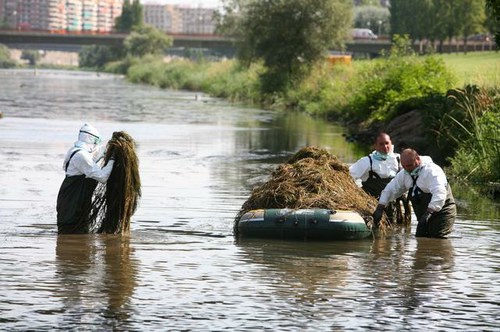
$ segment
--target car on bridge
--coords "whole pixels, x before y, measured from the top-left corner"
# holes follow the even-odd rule
[[[373,32],[371,29],[359,28],[355,28],[357,29],[352,29],[352,38],[355,39],[365,39],[374,40],[378,38],[379,37],[375,34]]]

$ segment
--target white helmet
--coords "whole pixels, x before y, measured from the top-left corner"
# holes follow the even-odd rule
[[[79,132],[78,139],[79,141],[84,142],[90,144],[98,144],[101,142],[101,138],[96,128],[89,124],[85,123],[81,128]]]

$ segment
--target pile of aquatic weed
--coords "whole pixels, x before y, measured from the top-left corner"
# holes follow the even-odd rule
[[[141,185],[139,173],[139,162],[135,150],[136,144],[130,135],[124,132],[114,132],[111,139],[108,143],[105,159],[105,164],[112,158],[115,160],[111,174],[106,184],[99,184],[95,192],[92,204],[93,210],[91,217],[91,229],[98,233],[121,234],[128,234],[130,230],[130,220],[136,209],[141,195]]]
[[[251,210],[260,209],[283,208],[297,209],[318,208],[337,210],[352,210],[358,212],[368,224],[372,220],[371,216],[378,203],[376,199],[366,193],[358,187],[349,173],[348,166],[325,150],[317,147],[305,147],[292,156],[288,161],[278,166],[273,172],[270,179],[265,183],[253,189],[251,195],[243,205],[235,220],[236,224],[243,214]],[[384,217],[381,224],[381,229],[386,222]]]

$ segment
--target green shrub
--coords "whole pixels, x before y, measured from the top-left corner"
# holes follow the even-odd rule
[[[453,86],[454,77],[446,68],[443,61],[433,56],[423,57],[412,56],[398,57],[392,56],[386,59],[376,60],[373,67],[363,68],[359,74],[358,87],[354,92],[351,99],[346,108],[349,113],[349,117],[360,121],[368,120],[368,122],[379,121],[385,122],[389,121],[398,115],[398,105],[412,98],[428,96],[438,93],[443,94]]]
[[[96,68],[100,69],[104,68],[107,63],[115,60],[120,58],[119,52],[115,49],[111,47],[104,45],[91,45],[82,47],[78,54],[79,67],[88,68]]]
[[[303,111],[315,116],[334,118],[339,120],[341,115],[339,111],[347,102],[349,93],[349,86],[354,78],[355,71],[352,66],[338,65],[331,65],[325,61],[316,65],[307,77],[304,78],[300,83],[295,85],[294,89],[287,91],[286,100],[287,107]]]
[[[130,67],[140,62],[141,60],[142,59],[130,56],[127,56],[123,59],[106,63],[104,67],[104,71],[110,73],[126,75]]]
[[[148,56],[141,57],[131,63],[127,71],[127,76],[128,80],[134,83],[144,83],[160,87],[165,87],[162,84],[162,80],[164,75],[165,69],[165,65],[161,57],[152,55],[146,55]]]
[[[20,58],[23,60],[27,60],[30,66],[36,66],[42,56],[40,52],[37,50],[23,50]]]
[[[10,51],[8,47],[2,44],[0,44],[0,68],[13,68],[17,67],[17,62],[12,59],[11,58]]]
[[[262,69],[261,65],[255,64],[249,67],[242,66],[238,61],[224,61],[226,62],[212,63],[207,73],[206,79],[203,85],[203,91],[215,96],[229,99],[233,101],[243,101],[249,103],[258,103],[263,100],[260,91],[259,73]]]

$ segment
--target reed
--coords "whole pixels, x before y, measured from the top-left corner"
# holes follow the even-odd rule
[[[456,153],[451,159],[451,166],[447,169],[453,177],[462,180],[467,180],[478,183],[500,182],[500,171],[498,166],[500,161],[500,102],[491,96],[498,95],[498,91],[491,93],[484,89],[469,86],[450,95],[450,99],[455,102],[456,108],[455,112],[450,113],[445,116],[444,121],[449,121],[447,134],[459,145]]]

